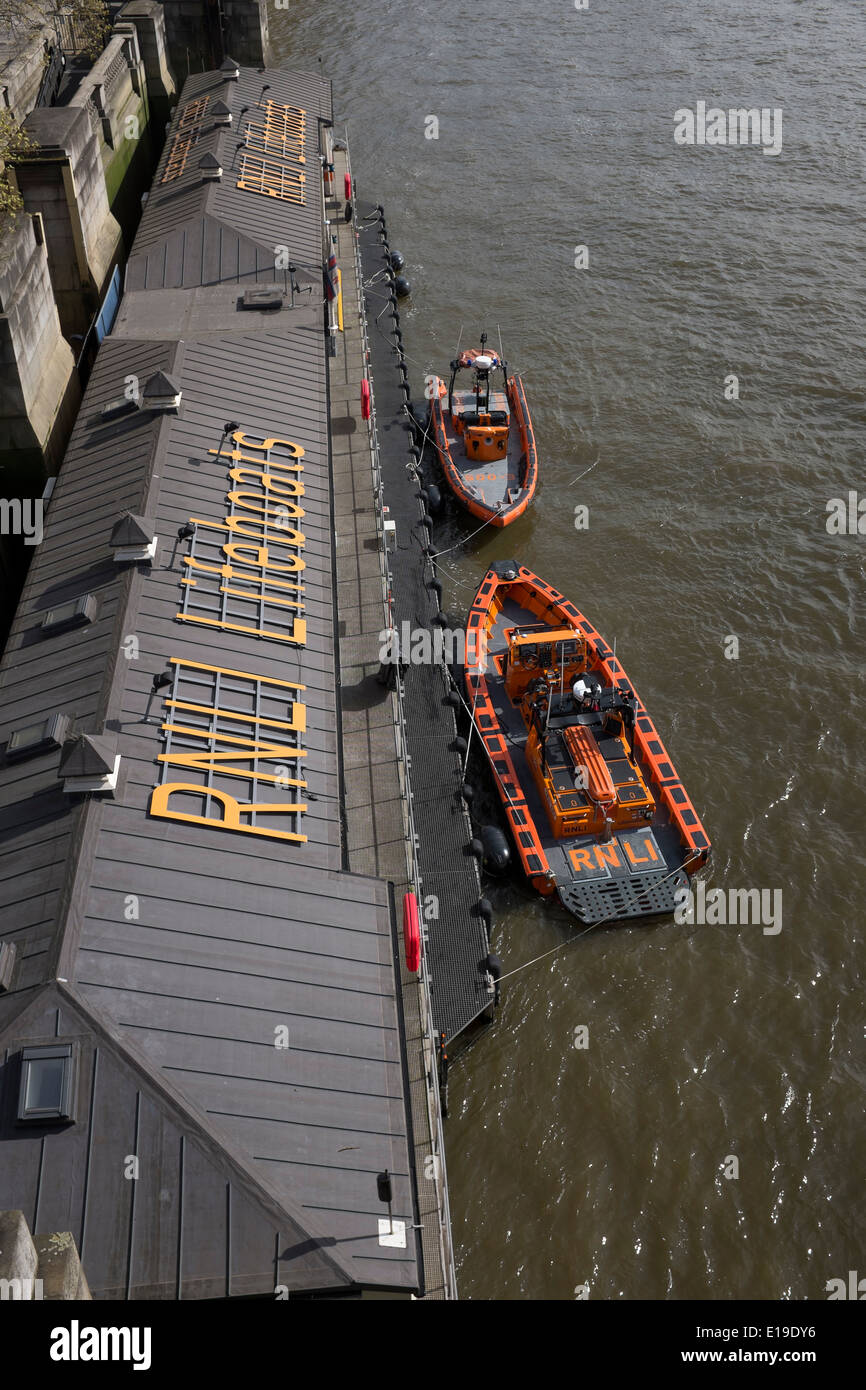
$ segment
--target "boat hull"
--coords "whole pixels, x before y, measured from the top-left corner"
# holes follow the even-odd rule
[[[483,744],[523,873],[542,896],[556,896],[574,916],[587,925],[622,919],[659,917],[675,910],[691,877],[708,863],[711,844],[655,726],[617,658],[597,630],[573,604],[529,570],[512,562],[500,562],[486,572],[468,616],[464,682],[476,729]],[[612,769],[626,768],[619,791],[622,802],[634,797],[643,811],[616,803],[614,816],[635,816],[603,834],[583,832],[567,811],[554,823],[537,770],[531,764],[532,738],[524,717],[508,696],[504,674],[509,632],[532,631],[571,630],[585,647],[585,666],[612,705],[629,697],[634,719],[630,748],[598,733],[598,747]],[[567,710],[569,694],[560,695],[557,718],[550,723],[551,748],[576,742]],[[593,804],[563,780],[563,805]],[[547,774],[566,776],[566,755],[561,769],[552,767]],[[596,769],[597,786],[605,785],[604,769]]]

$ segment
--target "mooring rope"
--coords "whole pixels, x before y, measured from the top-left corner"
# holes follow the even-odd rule
[[[585,935],[599,927],[608,921],[616,919],[616,912],[611,912],[579,933],[546,952],[526,962],[501,976],[499,980],[500,983],[506,979],[510,978],[551,955],[580,940]],[[687,857],[682,865],[674,869],[668,874],[663,876],[660,882],[664,882],[683,871],[690,862],[699,856],[695,852]]]
[[[438,559],[441,555],[446,555],[459,548],[479,533],[489,525],[493,524],[494,518],[490,518],[474,531],[470,533],[452,546],[437,552],[433,552],[430,559]],[[504,509],[504,502],[497,503],[497,515]]]

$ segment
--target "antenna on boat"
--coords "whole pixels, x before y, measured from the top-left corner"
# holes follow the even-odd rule
[[[547,735],[552,705],[552,698],[553,692],[545,674],[545,683],[547,687],[547,700],[544,723],[544,731],[543,735],[545,742]]]
[[[504,363],[504,353],[502,345],[501,336],[501,327],[497,322],[497,332],[500,350],[500,361]]]
[[[562,708],[562,704],[564,684],[565,647],[565,641],[560,641],[560,654],[561,658],[560,665],[560,712]]]

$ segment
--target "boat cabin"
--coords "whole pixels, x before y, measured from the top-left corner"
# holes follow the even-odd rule
[[[508,646],[502,665],[506,694],[521,711],[527,727],[526,757],[553,832],[558,839],[586,835],[607,837],[619,830],[630,830],[652,819],[656,803],[632,751],[633,705],[627,694],[603,685],[597,674],[588,669],[586,639],[572,628],[552,629],[540,628],[514,629],[506,633]]]
[[[586,669],[586,640],[571,628],[552,630],[540,625],[531,628],[511,629],[505,633],[508,645],[505,661],[505,680],[506,692],[515,703],[519,703],[529,685],[543,679],[552,687],[571,693],[573,683]]]
[[[496,354],[470,349],[452,363],[452,375],[448,393],[450,415],[458,436],[462,439],[467,458],[480,462],[494,462],[505,458],[508,448],[510,417],[510,409],[507,390],[494,391],[491,386],[490,372],[501,368],[507,389],[507,376],[505,365]],[[471,368],[475,372],[472,389],[455,390],[456,374],[462,368]]]

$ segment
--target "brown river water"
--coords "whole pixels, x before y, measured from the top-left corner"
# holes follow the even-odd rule
[[[715,847],[709,886],[764,890],[781,909],[760,921],[618,926],[585,935],[514,881],[492,886],[496,948],[507,972],[562,943],[562,949],[506,980],[498,1021],[452,1070],[447,1155],[460,1295],[470,1299],[573,1299],[582,1285],[593,1299],[825,1299],[827,1281],[866,1267],[864,1236],[863,846],[864,556],[855,516],[864,477],[864,125],[866,10],[858,0],[735,0],[714,7],[687,0],[593,0],[585,12],[565,0],[482,7],[378,1],[296,0],[269,19],[278,61],[330,74],[362,197],[382,202],[414,291],[401,316],[415,390],[485,329],[524,378],[538,442],[542,485],[527,515],[504,532],[478,534],[452,510],[434,535],[445,557],[446,606],[462,615],[487,564],[512,555],[564,591],[611,642],[658,726]],[[675,144],[675,111],[706,106],[782,109],[780,154],[749,146]],[[831,535],[827,502],[854,493],[854,526]],[[588,528],[575,529],[575,506],[589,507]],[[587,246],[589,266],[575,268],[575,247]],[[724,395],[729,376],[739,378],[739,400]]]

